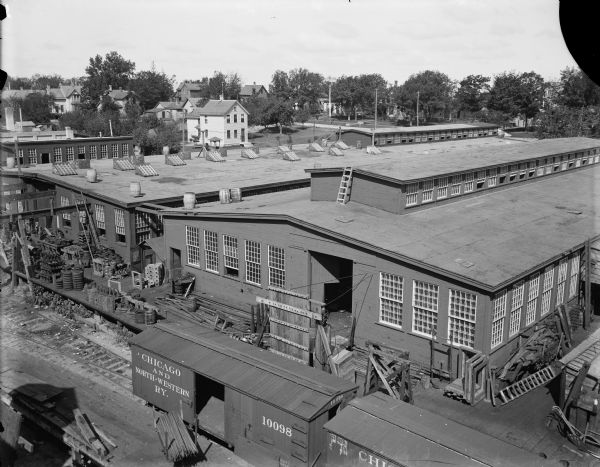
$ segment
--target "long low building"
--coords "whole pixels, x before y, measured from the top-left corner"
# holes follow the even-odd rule
[[[495,124],[480,123],[476,124],[449,124],[409,127],[390,127],[373,129],[356,127],[340,129],[341,138],[348,146],[360,146],[365,147],[372,144],[379,146],[447,141],[495,136],[499,135],[499,126]]]
[[[196,288],[221,297],[241,307],[249,307],[259,297],[265,297],[271,287],[303,293],[333,309],[341,308],[352,313],[355,324],[354,343],[362,347],[369,340],[409,351],[410,359],[426,368],[432,367],[451,378],[462,378],[464,362],[479,353],[489,359],[490,366],[503,364],[518,344],[520,335],[551,315],[556,306],[579,301],[580,294],[582,254],[586,242],[599,238],[596,210],[600,204],[600,168],[596,156],[587,156],[588,163],[570,169],[540,176],[497,189],[485,190],[476,197],[458,197],[447,204],[396,214],[352,197],[360,184],[352,185],[349,203],[341,204],[334,200],[314,201],[318,174],[312,172],[311,188],[255,196],[235,204],[208,203],[189,209],[163,211],[165,245],[171,268],[176,262],[196,276]],[[387,180],[371,177],[371,198],[387,199],[390,178],[401,181],[401,170],[387,175]],[[331,178],[329,192],[338,192],[340,178]],[[597,288],[593,289],[592,301],[599,304]],[[460,194],[468,181],[461,180]],[[536,143],[529,143],[533,155]]]

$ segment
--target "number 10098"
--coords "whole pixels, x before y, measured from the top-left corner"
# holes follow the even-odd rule
[[[287,427],[283,424],[273,420],[264,416],[262,418],[262,423],[263,425],[289,437],[293,436],[292,435],[292,429],[289,427]]]

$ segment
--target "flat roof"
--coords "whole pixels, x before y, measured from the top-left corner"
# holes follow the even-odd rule
[[[374,160],[381,161],[389,161],[412,154],[423,154],[442,144],[450,144],[455,148],[467,148],[474,145],[486,151],[496,146],[505,144],[503,140],[498,138],[486,138],[478,140],[455,141],[444,143],[425,143],[418,145],[386,147],[382,149],[382,155],[373,156],[366,154],[365,150],[351,149],[343,151],[344,157],[331,156],[326,152],[308,152],[306,144],[293,146],[301,160],[293,162],[283,160],[281,155],[276,154],[276,148],[262,149],[259,158],[250,160],[241,157],[241,149],[228,149],[227,162],[217,163],[195,157],[186,161],[186,166],[170,166],[165,164],[163,155],[146,156],[145,161],[153,166],[160,175],[151,177],[143,177],[135,174],[133,170],[125,171],[113,169],[113,159],[90,159],[90,166],[98,171],[99,183],[89,183],[86,178],[87,169],[77,169],[77,175],[62,176],[52,173],[52,164],[45,164],[22,168],[22,173],[96,196],[122,206],[132,206],[182,197],[184,192],[205,193],[217,192],[223,188],[240,188],[245,189],[265,184],[309,179],[305,169],[335,167],[350,165],[356,167],[372,164]],[[143,196],[139,198],[132,196],[129,187],[133,181],[140,182]],[[3,173],[17,174],[19,170],[2,168]],[[528,144],[518,142],[513,144]]]
[[[373,128],[357,127],[342,127],[342,134],[355,131],[361,133],[371,135],[373,131],[377,134],[400,133],[424,133],[436,131],[459,130],[466,130],[478,128],[499,128],[500,125],[488,123],[475,123],[471,124],[446,124],[422,126],[400,127],[381,127],[374,130]]]
[[[540,140],[532,140],[528,142],[505,139],[503,144],[497,145],[482,151],[480,147],[465,147],[458,149],[454,147],[441,144],[419,153],[407,154],[402,157],[362,166],[354,172],[370,174],[383,178],[402,182],[425,179],[443,175],[478,169],[509,164],[525,160],[551,156],[560,154],[583,151],[595,148],[600,148],[600,140],[590,138],[579,137],[575,138],[563,138]],[[316,168],[307,171],[317,173],[324,170]]]
[[[407,466],[435,465],[439,464],[469,466],[511,466],[556,465],[553,461],[549,462],[527,451],[431,412],[380,393],[375,393],[365,397],[352,400],[338,415],[324,425],[325,429],[396,463]]]
[[[399,215],[350,201],[346,206],[330,201],[310,201],[309,188],[255,196],[230,204],[207,203],[185,213],[226,218],[285,220],[339,240],[350,242],[409,263],[461,279],[490,291],[502,288],[517,278],[541,267],[559,255],[582,244],[600,233],[598,218],[600,200],[600,163],[588,167],[525,183],[518,183],[501,189],[487,190],[479,196],[457,199],[453,202]],[[183,210],[170,210],[169,214],[183,214]]]
[[[322,371],[279,356],[273,353],[234,339],[224,334],[199,325],[166,322],[158,324],[135,336],[130,340],[130,344],[155,353],[235,390],[280,408],[306,420],[310,420],[325,410],[331,408],[330,404],[338,396],[353,392],[358,388],[355,384]]]

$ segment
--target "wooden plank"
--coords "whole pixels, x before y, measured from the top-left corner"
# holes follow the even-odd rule
[[[303,332],[307,333],[311,330],[309,329],[283,320],[277,319],[279,318],[270,317],[270,322],[275,323],[295,329]]]
[[[292,341],[279,336],[275,335],[271,333],[270,337],[279,341],[283,342],[287,344],[308,352],[309,351],[309,347],[307,347]]]
[[[369,356],[369,360],[370,360],[373,367],[377,373],[380,379],[383,383],[385,387],[388,391],[390,396],[395,397],[393,398],[399,399],[399,396],[397,392],[390,386],[377,362],[376,362],[372,353]]]
[[[272,348],[269,348],[269,351],[276,354],[300,363],[307,365],[308,363],[307,361],[290,355],[283,352],[281,352]]]
[[[335,376],[339,376],[338,369],[336,363],[332,360],[332,356],[331,351],[329,344],[329,340],[326,334],[322,325],[318,324],[317,326],[317,330],[321,339],[329,364],[331,371]]]
[[[283,303],[277,302],[272,300],[256,296],[256,302],[261,303],[288,311],[294,313],[314,319],[320,321],[322,320],[322,314],[294,307]]]
[[[86,440],[100,455],[105,456],[108,452],[107,448],[104,445],[99,439],[92,427],[82,413],[79,408],[75,408],[73,411],[76,423],[81,432]]]

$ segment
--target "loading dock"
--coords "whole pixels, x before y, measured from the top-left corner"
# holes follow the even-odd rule
[[[200,428],[233,447],[237,455],[256,465],[299,465],[323,465],[326,449],[323,425],[336,415],[339,405],[355,397],[357,387],[352,383],[252,346],[206,328],[165,322],[147,330],[132,339],[133,392],[158,408],[182,414],[185,421],[191,425],[198,424]],[[170,379],[158,381],[159,370],[168,373]]]

